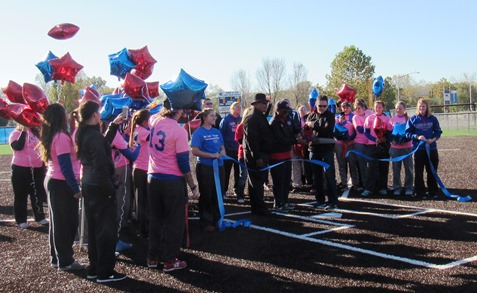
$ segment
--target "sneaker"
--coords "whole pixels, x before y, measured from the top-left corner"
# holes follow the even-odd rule
[[[158,260],[152,259],[147,259],[147,267],[150,268],[157,268],[160,262]]]
[[[398,196],[401,195],[401,189],[395,189],[393,193],[394,196]]]
[[[371,192],[367,190],[364,190],[361,194],[361,196],[367,197],[367,196],[371,195]]]
[[[325,207],[329,204],[322,202],[316,202],[314,205],[315,208],[327,208]]]
[[[383,196],[386,195],[387,195],[387,190],[380,190],[379,189],[378,194]]]
[[[168,272],[176,270],[180,270],[185,268],[187,267],[187,263],[184,261],[180,261],[180,260],[176,258],[174,261],[170,262],[164,262],[163,269],[164,272]]]
[[[407,196],[412,196],[413,194],[413,190],[411,189],[406,189],[405,194]]]
[[[363,190],[363,188],[359,186],[352,186],[352,190],[354,190],[358,192],[362,192]]]
[[[284,208],[288,210],[292,210],[295,209],[296,206],[294,204],[286,203],[284,204]]]
[[[241,203],[245,203],[245,200],[243,198],[239,198],[237,201],[237,202],[243,204]]]
[[[63,271],[80,270],[84,269],[85,267],[76,261],[73,262],[73,263],[67,266],[59,267],[59,270]]]
[[[95,269],[91,267],[88,270],[88,272],[86,278],[90,280],[97,279],[96,269]]]
[[[46,218],[44,219],[43,219],[39,221],[36,222],[39,224],[45,226],[49,224],[49,222]]]
[[[329,204],[323,209],[328,210],[333,210],[337,209],[337,205],[335,204]]]
[[[120,240],[119,239],[116,245],[115,251],[117,252],[121,252],[128,249],[131,249],[133,245],[130,243],[125,242]]]
[[[23,229],[25,229],[29,227],[29,224],[27,222],[23,222],[23,223],[18,224],[19,227]]]
[[[97,283],[103,283],[119,281],[126,279],[128,277],[124,274],[119,273],[115,272],[114,272],[113,274],[104,278],[97,278]]]

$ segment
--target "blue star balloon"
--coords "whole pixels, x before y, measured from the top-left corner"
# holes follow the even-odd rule
[[[382,77],[383,76],[379,76],[374,80],[373,85],[373,91],[376,97],[379,97],[382,93],[384,89],[384,81]]]
[[[409,141],[406,137],[405,135],[406,123],[395,123],[394,126],[392,133],[392,140],[396,141],[399,144],[401,144],[407,141]]]
[[[319,96],[319,93],[317,89],[315,88],[310,92],[308,100],[310,108],[310,110],[313,110],[315,107],[316,101]]]
[[[208,85],[203,81],[195,78],[186,73],[182,68],[178,77],[174,82],[170,81],[160,86],[166,95],[171,105],[171,109],[188,109],[201,110],[200,104],[200,100],[205,97],[204,92]]]
[[[47,83],[52,80],[52,68],[50,62],[49,64],[49,60],[53,59],[58,58],[58,57],[54,55],[51,51],[49,51],[44,61],[41,61],[35,65],[40,70],[43,75],[45,83]]]
[[[131,101],[132,99],[129,97],[123,97],[120,94],[116,95],[109,95],[105,99],[103,95],[101,102],[104,103],[102,108],[101,111],[101,120],[111,121],[112,120],[118,116],[121,112],[123,107],[125,106],[130,107]]]
[[[120,51],[116,53],[112,54],[109,55],[110,70],[110,74],[113,75],[117,76],[119,78],[124,78],[126,74],[130,72],[135,66],[132,62],[128,51],[126,48],[125,48]]]

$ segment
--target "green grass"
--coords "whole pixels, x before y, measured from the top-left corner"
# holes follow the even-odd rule
[[[12,151],[9,144],[1,144],[0,147],[0,155],[8,155],[12,154]]]
[[[445,137],[465,136],[477,136],[477,131],[476,129],[473,129],[469,130],[444,130],[442,136]]]

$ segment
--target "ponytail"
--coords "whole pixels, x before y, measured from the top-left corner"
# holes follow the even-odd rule
[[[131,126],[129,138],[129,147],[133,147],[134,141],[134,132],[136,128],[136,125],[142,125],[144,121],[148,121],[150,117],[150,113],[148,109],[143,109],[134,113],[134,114],[131,120]]]

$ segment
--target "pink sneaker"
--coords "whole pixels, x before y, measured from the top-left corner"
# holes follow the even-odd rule
[[[180,261],[180,260],[176,258],[174,261],[170,262],[164,262],[163,269],[164,272],[168,272],[176,270],[180,270],[185,268],[187,267],[187,263],[184,261]]]

